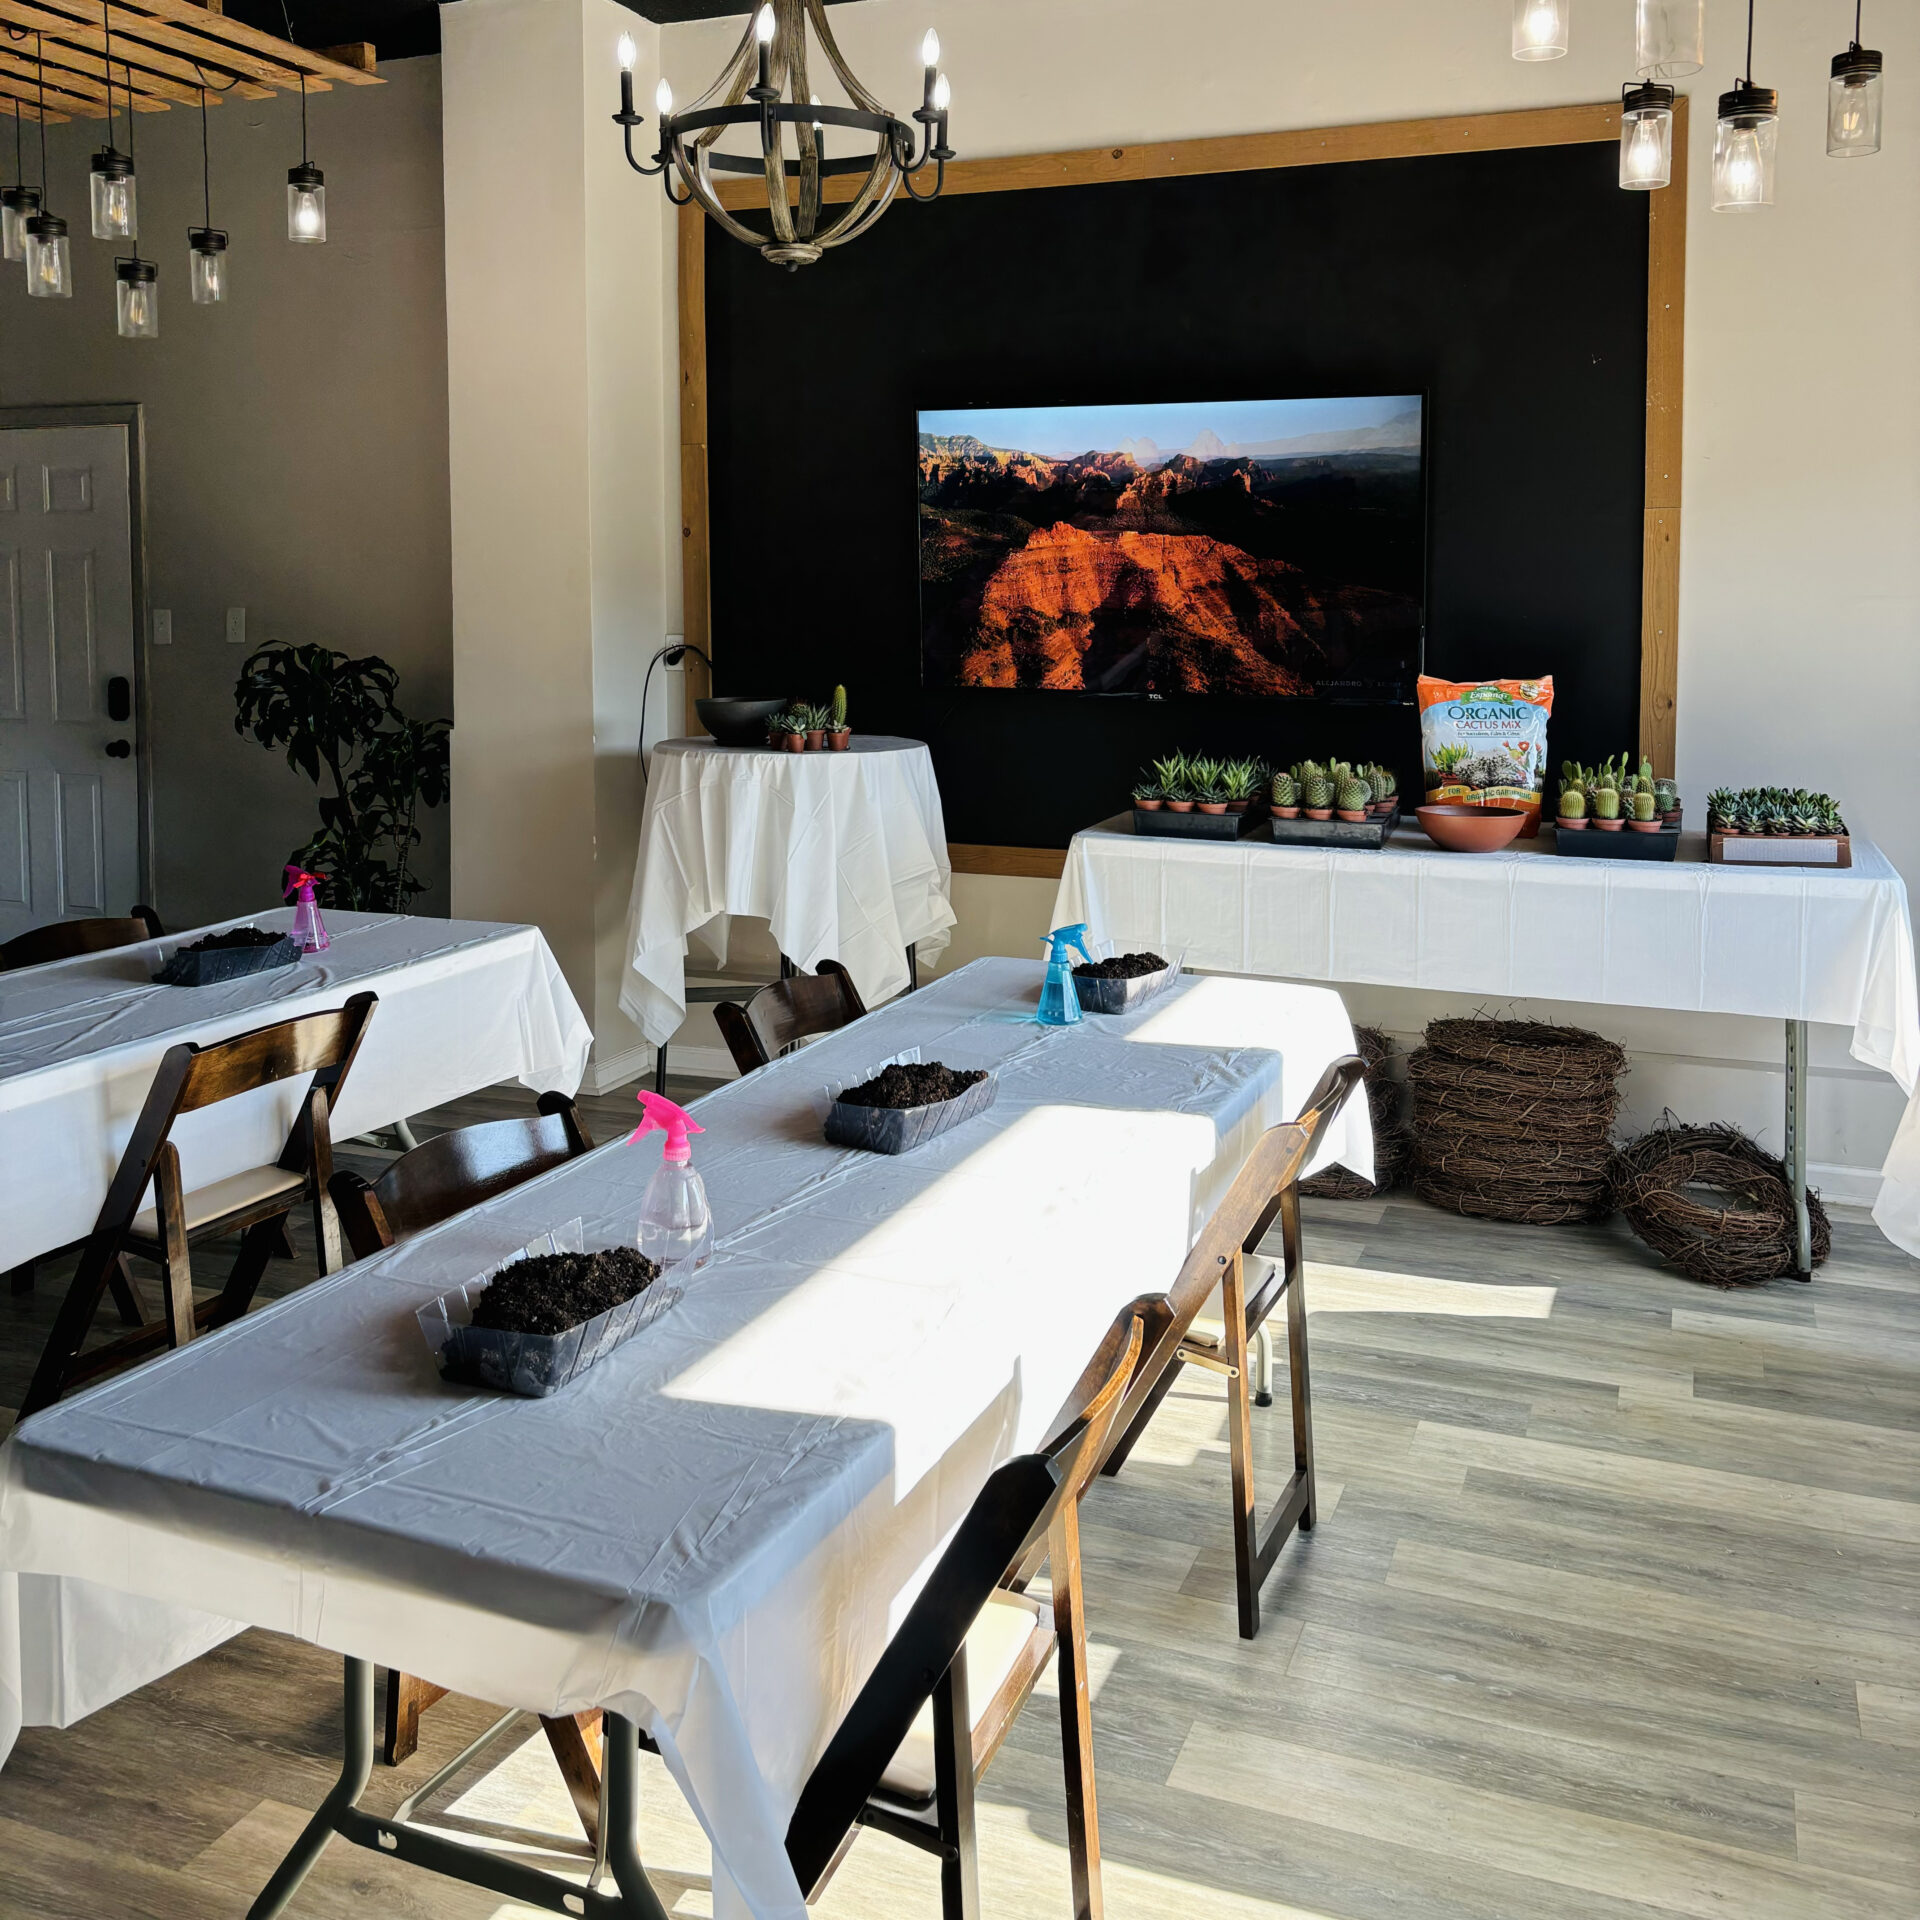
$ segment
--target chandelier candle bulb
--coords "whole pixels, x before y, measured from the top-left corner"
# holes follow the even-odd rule
[[[22,262],[26,259],[27,223],[40,209],[41,195],[38,189],[20,185],[12,185],[0,190],[0,256],[11,262]]]
[[[670,83],[663,75],[657,84],[655,97],[656,111],[663,121],[670,117],[673,109],[674,98]]]
[[[1857,43],[1832,59],[1828,101],[1827,152],[1831,158],[1865,157],[1879,152],[1881,144],[1883,80],[1883,57],[1880,51],[1861,48]]]
[[[1570,0],[1515,0],[1512,37],[1513,58],[1523,61],[1540,61],[1563,57],[1568,52]]]
[[[942,73],[936,77],[931,94],[931,102],[934,113],[944,118],[949,111],[951,95],[950,84],[946,75]]]
[[[1761,209],[1773,205],[1775,163],[1778,135],[1778,96],[1776,90],[1743,81],[1720,97],[1713,163],[1713,205],[1716,210],[1740,211]]]
[[[157,263],[136,257],[119,259],[115,261],[117,329],[120,336],[129,339],[153,339],[158,335]]]
[[[1701,72],[1705,64],[1705,26],[1706,0],[1636,0],[1636,72],[1642,79],[1668,81]]]
[[[97,239],[131,239],[137,236],[136,183],[132,159],[108,145],[91,156],[89,181],[92,236]]]
[[[58,216],[40,211],[26,222],[25,262],[28,294],[38,298],[70,298],[72,294],[68,230],[66,221]]]
[[[1671,179],[1674,89],[1667,84],[1648,82],[1623,90],[1619,182],[1624,190],[1652,190],[1668,187]]]

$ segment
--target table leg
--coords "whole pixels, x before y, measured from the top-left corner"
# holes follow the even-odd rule
[[[1786,1023],[1785,1056],[1785,1159],[1787,1176],[1794,1203],[1796,1243],[1794,1277],[1803,1283],[1812,1278],[1812,1241],[1810,1216],[1807,1201],[1806,1076],[1808,1065],[1808,1030],[1806,1021],[1789,1019]]]
[[[917,954],[917,943],[909,943],[905,950],[909,976],[909,991],[915,991],[918,987]]]
[[[341,1775],[248,1912],[247,1920],[274,1920],[284,1909],[335,1833],[341,1816],[350,1810],[371,1777],[374,1748],[374,1693],[372,1663],[347,1656],[344,1665],[344,1755]]]

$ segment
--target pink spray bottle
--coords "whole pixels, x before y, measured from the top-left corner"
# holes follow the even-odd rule
[[[315,883],[326,878],[324,874],[310,873],[290,863],[285,869],[286,879],[283,895],[292,895],[298,890],[294,913],[288,937],[300,944],[303,954],[324,951],[330,946],[330,938],[322,921],[314,890]]]
[[[650,1090],[636,1095],[647,1117],[629,1138],[630,1144],[657,1127],[667,1134],[661,1164],[649,1184],[640,1212],[637,1238],[640,1251],[664,1269],[682,1263],[689,1272],[705,1264],[711,1256],[713,1243],[712,1219],[702,1180],[692,1167],[688,1134],[704,1132],[681,1107]]]

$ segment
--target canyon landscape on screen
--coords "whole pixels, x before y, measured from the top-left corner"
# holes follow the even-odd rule
[[[1034,689],[1139,696],[1223,695],[1411,700],[1420,665],[1425,563],[1422,397],[1415,395],[1186,404],[923,411],[918,420],[923,682],[929,686]]]

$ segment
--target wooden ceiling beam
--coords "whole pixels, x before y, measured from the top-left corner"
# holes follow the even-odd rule
[[[49,100],[58,98],[63,107],[69,99],[96,105],[103,116],[107,113],[108,89],[104,83],[57,65],[49,58],[45,68],[45,86]],[[21,59],[6,47],[0,46],[0,72],[37,88],[40,76],[33,59]],[[155,112],[167,110],[168,102],[135,93],[132,103],[136,111]],[[116,99],[125,99],[117,80],[112,91]]]
[[[158,110],[175,103],[198,103],[197,89],[153,74],[119,58],[120,45],[117,41],[111,67],[111,85],[116,94],[132,93],[137,101],[158,103],[151,110]],[[65,73],[106,86],[110,64],[102,57],[87,49],[51,41],[46,43],[46,63],[49,79],[66,85],[58,78]],[[32,58],[21,54],[17,43],[0,43],[0,51],[29,66]],[[0,0],[0,19],[5,19],[5,0]],[[209,88],[209,100],[217,100],[221,95]]]
[[[42,32],[47,39],[105,54],[107,36],[99,26],[86,24],[25,0],[0,0],[0,21]],[[135,68],[137,86],[143,85],[142,73],[158,74],[178,82],[196,103],[202,79],[193,62],[150,45],[118,29],[112,36],[115,69],[120,67],[124,58]],[[276,90],[220,67],[210,56],[200,60],[210,101],[232,91],[251,98],[274,98]],[[10,49],[18,54],[26,50],[17,42]]]
[[[48,120],[52,123],[56,112],[67,117],[106,119],[105,105],[85,97],[69,94],[63,89],[50,84],[43,90],[49,106]],[[41,91],[31,68],[23,77],[0,57],[0,86],[13,97],[28,101],[38,100]]]
[[[378,76],[266,33],[195,4],[195,0],[113,0],[116,19],[127,17],[134,32],[144,31],[139,23],[142,15],[194,29],[200,35],[237,52],[250,52],[277,64],[309,75],[309,89],[313,91],[315,79],[353,85],[379,85]]]
[[[37,121],[41,116],[31,87],[21,90],[17,84],[4,76],[0,76],[0,104],[5,110],[5,117],[12,117],[12,110],[17,109],[22,119]],[[49,124],[65,124],[70,116],[48,107],[45,117]]]

